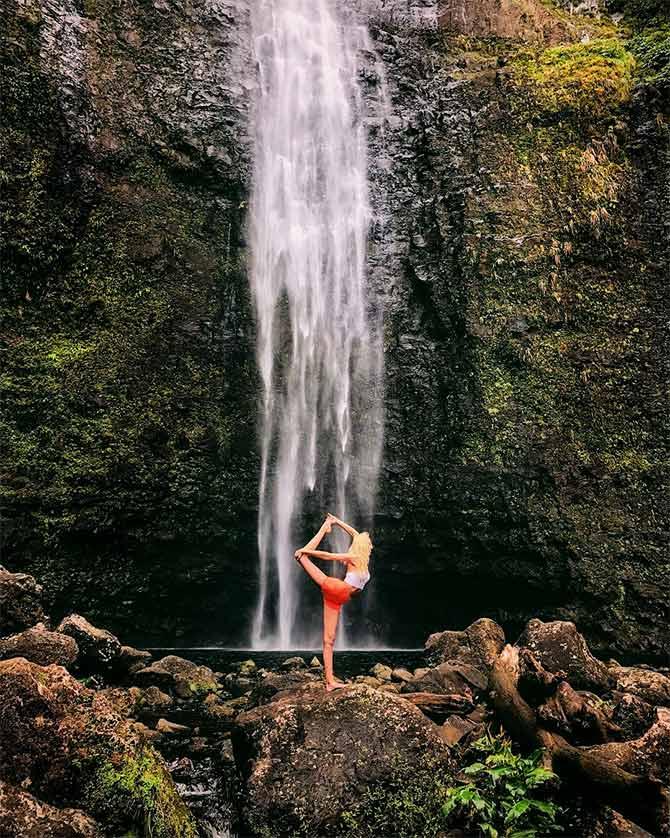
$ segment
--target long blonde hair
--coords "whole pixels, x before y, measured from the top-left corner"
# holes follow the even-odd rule
[[[348,552],[355,554],[357,558],[355,565],[355,569],[363,573],[368,571],[369,560],[372,549],[372,542],[368,532],[359,532],[353,538]]]

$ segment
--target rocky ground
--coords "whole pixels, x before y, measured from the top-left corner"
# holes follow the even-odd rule
[[[442,808],[449,788],[461,783],[484,735],[497,736],[501,725],[524,751],[539,747],[558,777],[550,798],[562,804],[558,827],[566,834],[598,836],[667,834],[670,773],[670,676],[645,666],[629,667],[596,659],[572,622],[531,620],[514,646],[508,643],[499,625],[482,618],[464,630],[433,633],[425,644],[426,666],[411,671],[378,664],[333,693],[325,692],[319,659],[286,658],[278,671],[264,670],[248,659],[226,674],[172,655],[155,660],[73,613],[54,625],[43,610],[41,587],[32,576],[0,569],[0,834],[9,838],[149,835],[163,837],[253,835],[455,836],[479,834],[467,812],[445,815]]]

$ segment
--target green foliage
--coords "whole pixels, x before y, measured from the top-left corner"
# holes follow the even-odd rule
[[[487,734],[472,745],[472,749],[481,756],[481,760],[470,764],[462,773],[466,778],[460,786],[450,788],[443,809],[445,816],[457,814],[466,819],[469,828],[479,830],[481,834],[490,838],[530,838],[562,830],[555,822],[560,809],[546,798],[546,791],[557,779],[555,774],[541,766],[541,755],[539,751],[527,758],[513,753],[510,741],[503,736]]]
[[[666,89],[670,89],[670,23],[646,29],[635,36],[629,44],[631,50],[638,60],[638,72],[644,81]]]
[[[594,39],[586,43],[576,43],[551,47],[539,51],[532,48],[521,52],[513,63],[513,76],[515,84],[529,95],[534,117],[574,117],[581,120],[597,120],[608,117],[630,98],[633,85],[634,58],[619,38],[610,37]]]

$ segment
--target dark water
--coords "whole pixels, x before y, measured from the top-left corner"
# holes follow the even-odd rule
[[[290,657],[301,656],[308,663],[315,655],[323,664],[322,649],[279,651],[263,651],[239,649],[199,648],[155,648],[150,650],[156,657],[175,654],[199,664],[206,665],[216,671],[227,672],[237,670],[237,663],[252,658],[259,667],[275,670],[280,669],[283,661]],[[376,663],[382,663],[392,667],[404,667],[411,670],[426,664],[422,647],[411,649],[347,650],[339,651],[335,648],[334,659],[334,668],[337,675],[343,678],[350,678],[356,675],[368,674],[371,667]]]

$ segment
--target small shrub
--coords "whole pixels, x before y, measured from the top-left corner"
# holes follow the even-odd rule
[[[560,809],[553,803],[541,797],[542,792],[557,780],[556,775],[542,766],[540,751],[526,758],[513,753],[510,740],[505,737],[488,734],[473,743],[472,750],[482,757],[463,770],[464,779],[460,786],[449,788],[443,810],[444,816],[458,814],[467,821],[468,828],[479,830],[480,834],[494,838],[527,838],[562,831],[555,821]]]

